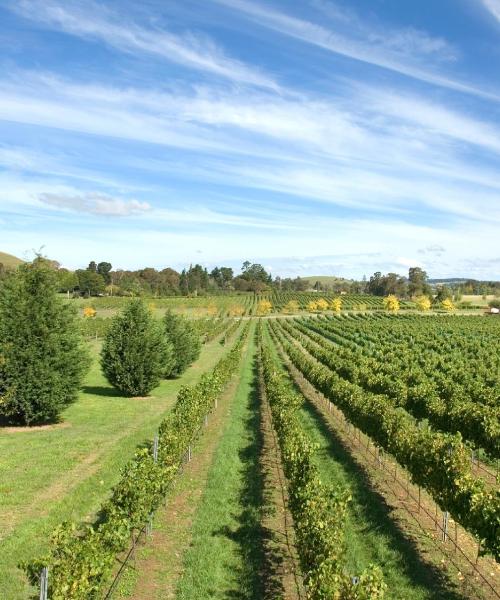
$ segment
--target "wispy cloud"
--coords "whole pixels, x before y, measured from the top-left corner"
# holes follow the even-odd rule
[[[113,198],[98,192],[88,192],[88,193],[76,195],[70,195],[62,193],[42,193],[38,194],[38,198],[41,202],[57,208],[68,209],[74,211],[96,215],[110,217],[126,217],[146,212],[152,208],[149,203],[136,200],[128,200],[120,198]]]
[[[496,20],[500,22],[500,0],[481,0],[481,1],[483,5],[491,14]]]
[[[240,83],[278,90],[279,86],[273,79],[257,68],[249,66],[238,60],[230,57],[207,36],[189,32],[179,35],[157,28],[145,27],[130,21],[126,21],[119,15],[99,4],[89,1],[72,0],[64,2],[49,0],[38,2],[34,0],[16,0],[7,5],[12,9],[24,17],[44,24],[48,27],[84,38],[97,40],[106,45],[131,54],[144,53],[158,57],[163,60],[181,65]]]
[[[426,66],[430,57],[434,58],[434,63],[439,63],[443,57],[453,58],[454,54],[452,47],[443,39],[433,37],[414,29],[379,31],[372,29],[370,35],[365,35],[371,30],[364,24],[358,28],[359,36],[349,36],[309,20],[301,19],[248,0],[213,0],[213,1],[238,11],[262,26],[334,53],[372,65],[380,67],[423,82],[497,101],[500,100],[500,93],[492,92],[444,75],[437,69],[431,70]],[[484,0],[492,3],[497,0]]]

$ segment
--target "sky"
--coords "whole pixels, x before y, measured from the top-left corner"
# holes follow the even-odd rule
[[[500,0],[185,0],[181,2],[158,0],[0,0],[0,250],[29,260],[37,250],[71,268],[84,267],[91,260],[112,262],[114,268],[181,267],[191,264],[240,266],[244,260],[261,263],[275,274],[294,276],[329,274],[358,278],[376,271],[406,273],[410,266],[423,266],[432,277],[459,276],[500,280]]]

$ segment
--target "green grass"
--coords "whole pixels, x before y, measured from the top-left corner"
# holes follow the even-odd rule
[[[180,600],[222,599],[233,598],[258,600],[263,597],[261,571],[263,560],[261,513],[263,502],[263,482],[260,469],[259,458],[262,442],[260,432],[259,401],[257,389],[255,343],[251,340],[228,420],[211,466],[205,491],[193,523],[193,542],[184,559],[184,571],[178,585],[176,597]]]
[[[15,268],[24,262],[20,259],[14,256],[7,253],[1,252],[0,253],[0,263],[4,265],[4,267],[11,269]]]
[[[20,561],[38,556],[42,553],[53,528],[63,520],[91,519],[119,477],[120,470],[132,455],[137,445],[152,437],[163,415],[170,409],[181,385],[194,383],[202,373],[210,370],[227,348],[214,341],[204,346],[199,360],[179,379],[164,381],[152,394],[151,398],[140,400],[125,398],[117,394],[103,378],[98,365],[99,342],[91,343],[94,361],[78,401],[64,412],[62,424],[52,428],[17,431],[13,433],[0,429],[0,455],[2,459],[0,467],[0,587],[3,597],[14,600],[27,598],[30,592],[23,573],[16,566]]]

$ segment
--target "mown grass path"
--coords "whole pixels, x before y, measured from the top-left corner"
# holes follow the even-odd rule
[[[258,600],[263,597],[263,580],[261,572],[264,560],[262,521],[263,493],[263,480],[260,463],[261,440],[256,353],[253,335],[223,435],[214,456],[201,502],[193,521],[191,546],[184,556],[183,573],[177,585],[176,598],[180,600],[222,599],[233,598]]]
[[[77,402],[66,410],[61,424],[41,429],[19,430],[8,429],[0,430],[0,557],[0,586],[2,596],[10,600],[27,599],[30,589],[22,571],[17,568],[19,562],[41,554],[53,528],[64,520],[91,520],[112,486],[118,480],[121,467],[129,460],[137,446],[145,440],[151,438],[163,415],[170,409],[180,386],[197,382],[203,372],[210,371],[227,349],[214,340],[203,347],[199,360],[180,378],[163,382],[147,399],[133,399],[120,396],[107,383],[100,372],[98,361],[99,342],[92,342],[93,365]]]

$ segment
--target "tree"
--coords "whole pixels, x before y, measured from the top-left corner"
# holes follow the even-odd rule
[[[331,308],[334,312],[339,313],[341,312],[342,304],[342,299],[340,298],[334,298],[331,302],[330,304]]]
[[[425,271],[419,267],[410,267],[409,270],[408,281],[409,279],[408,289],[408,293],[410,297],[415,297],[424,295],[428,295],[430,292],[430,287],[427,281],[428,277],[426,271]]]
[[[434,303],[438,305],[441,305],[443,301],[447,300],[451,300],[452,296],[452,293],[449,287],[444,285],[440,287],[439,287],[437,291],[437,293],[434,299]]]
[[[316,305],[318,310],[323,311],[328,309],[329,308],[329,304],[324,298],[320,298],[320,299],[316,301]]]
[[[158,385],[165,372],[169,372],[172,368],[173,362],[173,347],[165,335],[163,327],[156,321],[144,305],[142,301],[137,299],[131,301],[122,313],[113,318],[111,325],[106,335],[101,353],[101,366],[104,374],[109,382],[124,394],[128,396],[145,396]]]
[[[88,266],[86,270],[92,272],[97,273],[97,265],[95,261],[91,261]]]
[[[450,298],[444,298],[446,299],[442,300],[440,304],[441,308],[447,311],[453,311],[455,308],[455,306],[452,299]]]
[[[416,299],[416,305],[419,311],[429,311],[431,307],[431,301],[429,297],[427,296],[420,296],[420,297]]]
[[[104,293],[106,285],[103,276],[94,271],[90,270],[84,270],[80,269],[75,272],[78,279],[78,287],[81,293],[88,296],[95,296]]]
[[[264,299],[260,301],[259,301],[257,305],[257,314],[260,315],[264,315],[269,314],[272,310],[272,303],[268,300]]]
[[[68,293],[73,291],[79,286],[79,281],[76,273],[70,271],[66,269],[60,269],[56,272],[57,276],[59,291]]]
[[[313,300],[310,300],[307,305],[307,309],[309,312],[313,312],[317,311],[318,307],[317,306],[317,302]]]
[[[112,268],[112,267],[111,263],[107,262],[100,262],[97,266],[97,273],[101,275],[104,279],[107,285],[111,283],[111,277],[110,272]]]
[[[7,279],[0,292],[0,417],[7,422],[30,425],[57,421],[63,409],[76,399],[84,375],[89,365],[88,355],[79,332],[75,310],[57,296],[58,285],[56,272],[39,256],[33,263],[21,265],[15,273]]]
[[[169,310],[165,315],[163,323],[165,328],[167,338],[172,346],[173,350],[173,362],[170,371],[164,371],[167,377],[176,377],[183,373],[199,356],[201,348],[201,342],[200,337],[196,332],[191,323],[183,317],[176,315]]]
[[[282,309],[284,313],[293,314],[298,312],[300,307],[298,301],[292,299],[287,302]]]
[[[390,295],[385,298],[384,299],[384,306],[387,311],[394,312],[398,312],[400,309],[400,304],[398,298],[394,295]]]

